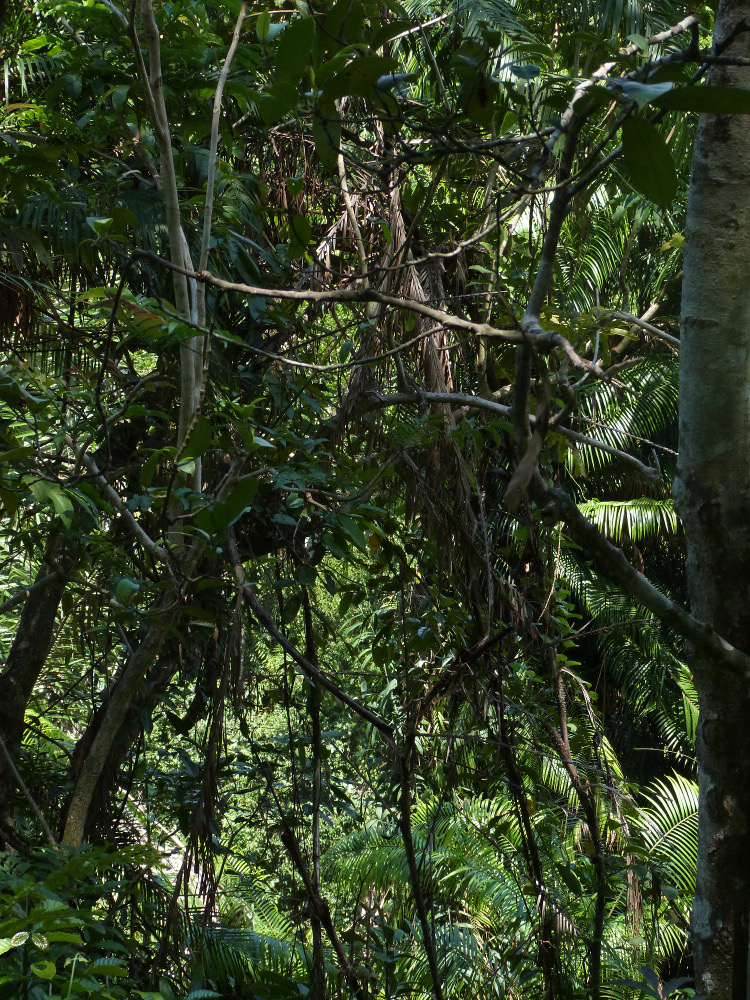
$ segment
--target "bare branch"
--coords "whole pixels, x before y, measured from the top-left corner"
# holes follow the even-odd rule
[[[52,846],[57,846],[57,842],[52,833],[43,815],[17,769],[3,738],[0,736],[0,752],[3,756],[5,765],[12,775],[19,789],[26,799],[34,815],[38,821],[48,843]]]
[[[35,583],[29,587],[24,588],[11,597],[6,599],[0,606],[0,614],[3,614],[19,604],[24,602],[31,594],[53,583],[62,582],[68,578],[57,570],[35,581]]]
[[[250,586],[246,583],[243,588],[243,593],[254,615],[267,631],[295,661],[309,678],[327,690],[339,700],[376,729],[384,738],[391,748],[395,750],[394,728],[383,719],[348,695],[324,674],[288,640],[278,628],[273,619],[263,607]]]
[[[538,503],[543,504],[542,517],[550,525],[562,520],[569,530],[573,539],[592,553],[602,571],[636,601],[651,611],[663,622],[696,646],[712,654],[721,665],[743,677],[750,678],[750,656],[733,646],[720,636],[711,625],[697,620],[678,604],[664,595],[642,574],[631,565],[622,550],[609,541],[603,533],[585,517],[571,497],[558,488],[546,486],[538,480]]]
[[[548,331],[533,323],[529,323],[527,330],[497,328],[487,323],[477,323],[435,308],[417,300],[386,294],[371,288],[356,288],[309,291],[282,288],[274,289],[226,281],[214,276],[209,271],[193,272],[180,265],[176,265],[152,252],[143,250],[138,255],[200,281],[207,282],[221,289],[266,298],[303,302],[328,302],[335,303],[358,302],[375,303],[416,313],[427,317],[448,329],[460,330],[478,336],[493,337],[508,343],[529,344],[542,351],[550,351],[556,348],[563,350],[574,366],[584,371],[589,371],[601,377],[607,377],[601,365],[590,362],[580,356],[566,338],[556,331]]]
[[[93,483],[100,492],[102,496],[114,506],[123,519],[129,530],[136,539],[152,556],[165,564],[169,564],[169,556],[166,550],[155,542],[140,525],[130,510],[126,507],[122,498],[102,473],[94,459],[89,455],[66,434],[66,442],[73,450],[79,463],[85,467],[91,476]]]
[[[674,348],[679,349],[680,343],[679,339],[651,324],[645,320],[627,312],[612,312],[603,310],[599,316],[600,321],[605,321],[610,318],[620,320],[631,324],[640,328],[662,340]]]
[[[464,406],[493,412],[508,420],[512,420],[512,409],[508,406],[483,397],[457,393],[403,392],[385,395],[370,391],[364,394],[366,407],[385,407],[393,405],[418,403],[426,401],[448,403],[455,406]],[[641,474],[650,479],[659,479],[658,470],[646,465],[633,456],[607,443],[572,430],[564,426],[550,425],[549,433],[558,434],[577,443],[603,451],[635,467]],[[531,428],[535,427],[536,419],[532,414],[530,420]]]

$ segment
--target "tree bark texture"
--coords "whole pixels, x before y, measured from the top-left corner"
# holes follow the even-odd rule
[[[16,633],[0,677],[0,738],[5,741],[12,757],[13,747],[20,744],[23,734],[26,707],[52,647],[58,621],[57,614],[61,599],[67,583],[67,575],[73,570],[78,554],[78,546],[73,537],[55,533],[47,541],[44,555],[34,582],[23,605]],[[12,837],[14,821],[11,792],[14,781],[3,761],[0,759],[0,842]]]
[[[745,653],[750,651],[750,286],[750,116],[703,115],[699,121],[694,152],[686,232],[680,361],[680,445],[675,497],[686,530],[688,575],[692,613]],[[745,678],[722,667],[705,647],[689,644],[687,653],[700,698],[697,752],[699,775],[699,845],[696,895],[692,919],[697,993],[713,1000],[748,998],[748,919],[750,908],[750,685]],[[720,45],[746,17],[750,25],[750,0],[723,0],[718,11],[715,40]],[[750,67],[715,66],[709,73],[709,84],[750,88]],[[745,29],[727,47],[726,54],[750,58],[750,33]]]

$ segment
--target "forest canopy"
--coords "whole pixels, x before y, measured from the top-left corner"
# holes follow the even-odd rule
[[[609,998],[697,996],[691,926],[699,826],[696,750],[699,694],[684,642],[747,679],[744,646],[712,619],[691,615],[684,525],[671,497],[678,453],[680,318],[690,165],[698,112],[736,120],[750,110],[750,91],[705,72],[743,64],[732,48],[747,22],[712,45],[715,5],[487,0],[444,7],[368,0],[314,0],[270,7],[248,2],[37,0],[4,10],[0,120],[0,871],[0,997],[176,1000],[298,998]]]

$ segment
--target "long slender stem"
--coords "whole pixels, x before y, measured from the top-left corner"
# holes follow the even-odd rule
[[[308,694],[308,707],[311,729],[312,786],[311,846],[311,880],[315,894],[320,895],[321,885],[320,813],[321,805],[322,779],[322,740],[320,715],[321,703],[321,692],[318,684],[311,682]],[[325,1000],[325,977],[323,943],[320,918],[314,911],[311,915],[311,924],[313,948],[313,961],[311,973],[311,1000]],[[317,664],[317,658],[314,627],[312,618],[309,594],[306,587],[303,593],[303,603],[305,634],[305,653],[311,663]]]
[[[203,228],[198,270],[202,271],[207,267],[211,236],[216,172],[218,157],[218,141],[220,116],[224,89],[238,45],[242,27],[246,14],[246,0],[243,0],[237,19],[229,48],[217,82],[213,106],[206,186],[206,196],[204,208]],[[206,321],[205,304],[205,284],[198,286],[197,299],[196,322],[203,327]]]
[[[411,789],[413,756],[416,736],[414,725],[410,724],[406,736],[401,765],[402,772],[401,777],[400,812],[399,824],[410,876],[410,881],[416,909],[422,932],[423,944],[427,957],[432,983],[434,1000],[443,1000],[443,993],[437,957],[433,928],[428,917],[414,844],[411,819],[412,799]]]

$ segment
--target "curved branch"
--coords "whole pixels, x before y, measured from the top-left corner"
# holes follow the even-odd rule
[[[508,343],[532,345],[541,351],[550,351],[556,348],[562,349],[575,367],[605,378],[606,373],[599,363],[592,363],[580,356],[569,341],[558,332],[545,330],[531,321],[525,330],[496,328],[487,323],[476,323],[410,298],[403,298],[378,291],[372,288],[335,289],[320,291],[307,291],[280,288],[274,289],[226,281],[214,276],[209,271],[195,272],[173,263],[150,251],[138,251],[138,256],[147,259],[202,282],[207,282],[221,289],[259,297],[302,302],[341,303],[352,302],[375,303],[415,313],[427,317],[449,329],[459,330],[481,337],[493,337]]]

